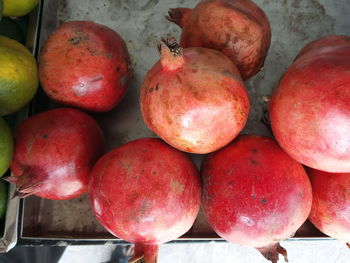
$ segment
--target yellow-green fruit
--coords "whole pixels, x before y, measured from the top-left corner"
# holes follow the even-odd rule
[[[38,74],[36,61],[35,59],[26,47],[16,41],[0,35],[0,116],[6,115],[17,111],[27,104],[34,96],[38,86]]]
[[[0,117],[0,176],[1,176],[6,172],[10,165],[12,159],[13,153],[14,144],[13,141],[13,137],[11,131],[9,127],[3,118]]]
[[[23,16],[31,12],[35,7],[38,4],[39,0],[3,0],[3,15],[6,16]]]

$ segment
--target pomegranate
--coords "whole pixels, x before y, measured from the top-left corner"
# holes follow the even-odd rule
[[[280,146],[292,157],[303,164],[316,169],[329,172],[350,172],[350,103],[350,48],[350,42],[341,40],[334,42],[321,39],[320,42],[313,42],[302,51],[302,55],[290,66],[281,79],[278,87],[274,90],[269,107],[272,130]]]
[[[332,35],[328,36],[322,37],[311,42],[306,45],[299,53],[296,58],[297,59],[310,51],[315,50],[313,51],[318,51],[318,49],[325,47],[330,47],[339,45],[350,44],[350,37],[342,35]]]
[[[141,89],[140,104],[143,118],[147,126],[154,132],[172,146],[180,150],[193,153],[206,153],[214,151],[226,145],[238,135],[245,125],[249,112],[249,97],[236,67],[227,57],[218,51],[202,48],[193,48],[181,49],[172,39],[167,41],[163,40],[160,45],[161,58],[146,75]]]
[[[102,132],[96,121],[85,113],[78,110],[67,108],[59,108],[37,114],[22,122],[15,131],[15,142],[14,157],[11,166],[11,170],[14,175],[7,178],[8,181],[16,184],[17,188],[16,196],[25,197],[33,194],[37,196],[53,200],[61,200],[70,199],[78,196],[87,191],[90,171],[96,160],[103,152],[104,144],[104,140]]]
[[[269,49],[271,40],[271,31],[269,22],[264,12],[253,2],[249,0],[206,0],[198,3],[196,7],[192,9],[186,8],[180,8],[170,9],[169,13],[168,20],[177,24],[183,29],[180,44],[183,47],[199,47],[212,48],[222,52],[232,60],[238,68],[244,80],[248,79],[253,76],[260,70],[263,65]]]
[[[278,253],[282,253],[287,260],[287,252],[280,246],[278,242],[291,237],[307,218],[311,209],[312,197],[311,186],[306,173],[302,166],[283,152],[274,140],[267,137],[251,135],[245,135],[238,138],[228,146],[208,156],[202,164],[201,172],[203,180],[203,205],[208,221],[216,233],[228,241],[234,243],[257,248],[267,259],[277,263]]]
[[[99,222],[114,235],[135,244],[135,256],[132,261],[143,258],[143,262],[152,263],[157,261],[158,245],[176,238],[185,233],[192,225],[199,210],[201,189],[198,171],[189,158],[183,153],[172,148],[160,140],[153,138],[143,138],[124,144],[101,157],[94,167],[92,172],[89,189],[92,206]]]
[[[350,243],[350,173],[338,173],[336,174],[324,172],[312,169],[310,169],[309,174],[312,185],[313,193],[313,200],[311,212],[309,218],[314,225],[322,232],[334,238]]]
[[[125,93],[132,74],[128,52],[125,44],[123,40],[116,32],[105,26],[87,21],[73,21],[64,23],[54,32],[49,37],[45,43],[40,55],[39,70],[39,77],[44,90],[49,97],[57,102],[91,111],[104,112],[110,110],[118,104]]]

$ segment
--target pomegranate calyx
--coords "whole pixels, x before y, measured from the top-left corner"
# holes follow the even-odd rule
[[[158,251],[158,247],[160,247],[156,244],[147,244],[137,243],[135,244],[134,253],[134,257],[131,259],[130,259],[128,263],[157,263]]]
[[[3,176],[2,179],[10,183],[16,183],[19,177],[18,176],[14,176],[10,175],[11,176]]]
[[[136,256],[129,260],[128,263],[146,263],[144,256],[143,255],[141,256]]]
[[[166,18],[167,20],[176,24],[181,28],[183,28],[190,13],[191,13],[192,9],[188,8],[170,8],[168,12],[168,16],[166,16]]]
[[[160,42],[158,44],[158,49],[161,55],[161,57],[160,61],[163,68],[168,70],[170,71],[175,70],[183,66],[184,62],[185,63],[183,55],[183,50],[173,37],[170,36],[166,39],[162,38]]]
[[[270,246],[263,247],[261,248],[257,248],[257,249],[265,258],[273,263],[277,263],[279,258],[279,254],[283,255],[285,262],[288,262],[287,252],[286,249],[279,245],[281,244],[277,243]]]
[[[24,198],[36,193],[40,187],[41,183],[42,180],[38,178],[34,175],[32,173],[31,175],[29,171],[25,171],[27,172],[23,172],[20,176],[13,176],[17,178],[15,179],[9,179],[11,180],[15,180],[14,182],[16,185],[16,189],[12,197],[13,200],[15,197]]]

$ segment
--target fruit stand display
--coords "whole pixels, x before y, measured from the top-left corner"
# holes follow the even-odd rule
[[[2,69],[6,68],[9,63],[19,63],[18,66],[22,66],[21,73],[27,72],[23,74],[13,75],[6,75],[12,70],[2,71],[2,78],[15,78],[14,87],[20,87],[21,92],[13,92],[12,96],[8,96],[7,90],[1,90],[2,96],[1,104],[2,108],[0,123],[1,136],[0,141],[0,149],[1,153],[0,162],[0,175],[6,176],[10,174],[10,170],[6,172],[8,160],[12,155],[12,151],[10,146],[13,142],[12,133],[18,123],[27,118],[30,113],[30,106],[27,104],[34,95],[38,84],[37,80],[36,65],[35,60],[31,54],[35,55],[37,51],[37,40],[39,25],[41,6],[37,6],[38,0],[28,1],[28,5],[20,7],[16,7],[16,3],[5,2],[3,8],[3,12],[0,24],[1,45],[2,45],[1,55]],[[18,230],[20,203],[19,198],[12,198],[15,192],[15,186],[8,183],[2,180],[0,186],[0,212],[1,216],[0,225],[0,252],[6,252],[15,246],[18,238]],[[12,53],[12,48],[17,49],[18,53]],[[13,59],[12,54],[16,54],[16,59]],[[27,82],[32,83],[28,89]],[[1,85],[7,84],[5,80]],[[25,49],[21,44],[26,45]],[[29,73],[34,70],[34,73]]]
[[[228,241],[257,248],[267,259],[277,263],[279,253],[288,256],[278,241],[330,239],[319,230],[349,243],[346,236],[322,227],[323,213],[320,203],[330,197],[323,194],[321,175],[310,168],[304,169],[303,165],[329,172],[350,172],[348,162],[350,151],[348,100],[349,92],[344,89],[350,82],[348,57],[350,53],[349,37],[334,35],[349,35],[348,22],[350,7],[345,1],[305,0],[294,1],[262,0],[247,1],[237,0],[188,1],[128,0],[112,1],[42,0],[31,16],[28,43],[38,60],[40,87],[34,98],[21,115],[22,120],[28,112],[29,119],[18,125],[15,134],[16,142],[11,169],[13,174],[5,179],[17,186],[15,196],[22,197],[19,221],[18,243],[30,245],[43,244],[56,245],[135,242],[135,263],[143,257],[148,263],[156,262],[158,246],[166,241],[187,242]],[[342,191],[334,205],[348,205],[348,179],[346,175],[338,175],[344,186],[333,184]],[[346,229],[347,220],[334,217],[334,228]],[[318,229],[307,220],[314,196],[311,220]],[[36,38],[36,27],[40,21],[40,36]],[[311,192],[311,182],[320,192]],[[346,207],[337,211],[346,214]]]

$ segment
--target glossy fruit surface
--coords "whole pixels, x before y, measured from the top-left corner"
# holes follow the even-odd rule
[[[0,35],[0,116],[6,115],[17,111],[23,107],[32,99],[36,92],[38,85],[38,74],[36,61],[28,49],[18,42],[9,38]]]
[[[292,158],[309,167],[329,172],[350,172],[350,103],[350,48],[350,43],[336,45],[324,46],[310,50],[301,56],[290,66],[281,79],[278,87],[274,90],[269,107],[272,130],[276,139],[280,145]]]
[[[202,166],[201,171],[203,182],[203,206],[209,223],[220,236],[233,243],[258,248],[266,257],[274,262],[278,256],[277,252],[284,253],[278,242],[291,237],[307,218],[311,209],[312,195],[310,182],[304,169],[301,165],[289,157],[277,144],[272,138],[250,135],[244,135],[239,137],[232,143],[226,147],[208,156]]]
[[[135,257],[144,255],[147,262],[156,262],[159,244],[175,239],[185,233],[192,225],[199,211],[201,190],[198,171],[189,158],[183,153],[174,149],[159,139],[151,138],[143,138],[128,143],[118,147],[101,157],[94,167],[89,187],[91,202],[96,216],[99,222],[114,235],[125,240],[136,244]]]
[[[97,159],[103,152],[104,144],[104,140],[102,132],[96,121],[85,113],[78,110],[67,108],[59,108],[40,113],[32,116],[20,124],[15,132],[15,146],[14,157],[11,165],[11,169],[13,176],[7,178],[8,181],[15,183],[17,187],[17,191],[16,195],[23,197],[33,194],[45,198],[55,200],[62,200],[74,198],[86,192],[92,167]]]
[[[313,203],[309,219],[320,231],[331,237],[350,243],[350,173],[329,173],[316,170],[310,169],[309,174],[313,190]]]
[[[248,117],[250,105],[249,98],[237,68],[228,58],[218,51],[204,48],[192,48],[182,49],[175,43],[168,43],[163,41],[161,45],[161,58],[146,75],[141,89],[140,104],[143,119],[149,128],[168,143],[179,150],[194,153],[207,153],[220,149],[234,139],[244,127]]]

